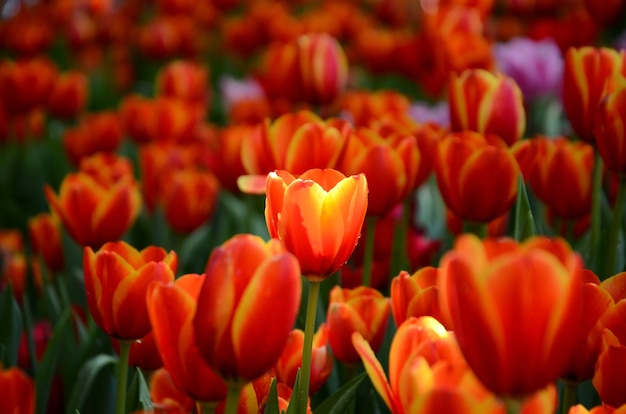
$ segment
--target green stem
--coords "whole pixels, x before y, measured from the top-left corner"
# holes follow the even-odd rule
[[[606,262],[606,268],[604,274],[604,278],[607,278],[614,274],[616,256],[618,248],[618,238],[621,227],[622,217],[626,195],[626,186],[623,179],[620,177],[616,202],[613,210],[613,214],[611,224],[609,231],[608,248],[608,254]]]
[[[199,414],[214,414],[217,403],[209,402],[205,402],[197,401],[196,404],[196,413]]]
[[[563,381],[563,387],[561,396],[560,409],[560,414],[567,414],[572,406],[573,406],[577,403],[577,399],[578,383],[570,381]]]
[[[242,386],[237,383],[229,383],[228,388],[226,400],[224,414],[236,414],[238,411],[239,399],[241,391]]]
[[[505,398],[504,402],[506,409],[507,414],[519,414],[522,412],[523,400],[512,398]]]
[[[598,247],[601,225],[601,200],[602,188],[603,166],[603,161],[597,150],[595,152],[595,157],[593,174],[592,193],[591,226],[590,247],[589,252],[590,254],[589,259],[590,263],[595,264],[596,269],[592,269],[597,271],[600,265],[597,259]]]
[[[116,407],[116,414],[124,414],[126,410],[126,396],[128,364],[132,341],[120,340],[118,345],[120,346],[118,367]]]
[[[309,391],[312,352],[312,348],[315,325],[317,306],[321,282],[309,282],[308,296],[307,303],[306,314],[303,349],[302,356],[302,368],[300,372],[300,376],[298,394],[298,414],[306,414],[307,410]]]
[[[375,233],[377,218],[374,216],[366,217],[366,232],[364,254],[363,258],[362,275],[362,286],[369,287],[371,283],[371,277],[373,261],[374,245],[375,237]]]
[[[482,239],[486,238],[488,235],[488,223],[483,223],[468,221],[463,221],[463,233],[472,233]]]

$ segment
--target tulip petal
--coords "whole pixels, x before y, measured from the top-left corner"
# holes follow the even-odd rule
[[[356,350],[360,356],[364,365],[366,371],[374,387],[385,403],[390,410],[395,413],[399,413],[401,412],[396,405],[395,399],[385,373],[379,361],[368,343],[359,332],[354,332],[352,335],[352,342]]]
[[[257,270],[243,294],[233,317],[232,328],[232,341],[238,364],[238,371],[240,378],[251,380],[258,377],[272,367],[282,352],[297,315],[301,294],[301,282],[298,261],[290,254],[281,254],[273,257],[262,264]],[[267,325],[259,323],[264,317],[271,318],[273,314],[277,316]]]

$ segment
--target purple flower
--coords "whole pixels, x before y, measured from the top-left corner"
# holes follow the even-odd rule
[[[494,48],[494,54],[499,70],[514,79],[521,89],[525,99],[529,101],[545,95],[560,96],[561,92],[563,71],[564,66],[562,53],[556,43],[550,39],[546,39],[539,41],[534,41],[527,38],[517,37],[506,43],[497,43]]]
[[[414,102],[409,109],[408,113],[411,118],[420,123],[433,123],[443,127],[449,126],[450,122],[449,106],[447,102],[442,102],[431,105],[424,102]]]
[[[238,102],[248,100],[260,99],[264,97],[264,93],[262,88],[256,80],[250,78],[244,79],[237,79],[228,75],[223,75],[219,81],[219,85],[224,101],[224,106],[228,112],[232,106]]]

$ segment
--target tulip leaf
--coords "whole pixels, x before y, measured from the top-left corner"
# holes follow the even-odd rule
[[[66,407],[66,413],[71,414],[81,409],[92,386],[99,373],[108,365],[115,367],[118,358],[105,354],[100,354],[87,361],[79,371]]]
[[[515,212],[514,235],[515,240],[520,241],[537,234],[536,226],[528,196],[522,176],[520,175],[518,182],[518,189],[515,207]]]
[[[3,315],[0,319],[0,361],[4,367],[8,367],[16,365],[17,361],[18,352],[22,329],[22,318],[19,306],[13,295],[13,290],[10,284],[7,289],[0,293],[0,315]]]
[[[153,406],[149,389],[144,376],[139,368],[136,368],[136,371],[127,393],[126,412],[132,412],[144,410],[152,410]]]
[[[295,414],[301,412],[299,408],[299,398],[300,376],[300,368],[298,368],[295,379],[293,387],[293,393],[291,398],[289,404],[286,414]]]
[[[272,378],[270,389],[267,398],[267,402],[264,410],[264,414],[280,414],[278,402],[278,397],[276,387],[276,379]],[[294,392],[294,399],[296,395]]]
[[[41,361],[37,368],[35,375],[36,403],[36,414],[43,414],[46,412],[51,383],[56,372],[58,356],[65,341],[68,337],[71,331],[72,325],[72,317],[69,309],[63,313],[56,325],[51,338],[46,348],[45,352]]]
[[[362,374],[354,378],[344,385],[315,409],[314,414],[338,414],[347,412],[348,406],[355,397],[357,391],[363,380],[367,377],[367,373],[362,373]]]

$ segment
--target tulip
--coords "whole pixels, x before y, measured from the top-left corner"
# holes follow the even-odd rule
[[[0,64],[0,98],[7,113],[14,115],[22,115],[27,113],[39,106],[45,105],[57,74],[57,70],[53,63],[47,58],[34,58],[15,61],[3,60]]]
[[[202,357],[196,343],[193,322],[197,306],[197,300],[206,277],[202,275],[187,274],[177,279],[175,283],[166,283],[160,282],[151,284],[148,290],[147,297],[148,311],[153,331],[157,345],[163,359],[164,365],[176,387],[195,400],[205,403],[211,402],[215,403],[225,398],[227,389],[224,382],[213,369],[209,367]],[[163,309],[169,309],[163,314]]]
[[[602,342],[600,354],[597,362],[594,376],[592,382],[602,401],[606,405],[616,408],[626,404],[626,397],[624,394],[622,385],[626,379],[625,373],[626,361],[626,347],[623,343],[623,332],[621,338],[609,329],[604,329],[602,333]]]
[[[121,143],[123,136],[123,132],[121,123],[117,113],[109,111],[86,115],[77,127],[66,129],[63,136],[63,145],[66,153],[73,165],[79,165],[82,159],[98,152],[104,152],[115,153]]]
[[[206,162],[210,169],[216,176],[220,182],[221,186],[232,193],[239,193],[239,188],[237,182],[238,178],[246,174],[244,166],[242,162],[242,145],[246,136],[253,133],[254,127],[249,125],[228,125],[222,129],[215,135],[213,140],[209,140],[206,158]]]
[[[0,387],[3,391],[3,397],[0,401],[0,411],[4,413],[33,413],[35,409],[35,390],[34,381],[30,378],[19,368],[15,367],[4,369],[0,364]]]
[[[614,90],[605,95],[600,102],[595,115],[594,127],[594,134],[598,151],[602,158],[607,169],[615,173],[626,173],[626,77],[621,76],[614,82],[618,83]]]
[[[163,248],[151,246],[139,251],[124,241],[105,243],[96,253],[90,246],[84,249],[83,262],[85,285],[89,310],[98,326],[115,339],[130,341],[140,339],[150,332],[151,328],[145,297],[148,286],[153,280],[174,281],[177,264],[177,254],[171,250],[168,254]]]
[[[605,48],[596,48],[588,46],[576,49],[572,48],[568,49],[565,55],[565,61],[563,85],[563,101],[564,109],[575,132],[581,139],[591,143],[595,142],[595,113],[605,91],[607,81],[620,72],[626,76],[626,52]]]
[[[333,368],[334,359],[328,345],[329,330],[327,323],[322,323],[319,327],[313,338],[313,343],[310,382],[310,394],[313,394],[322,387],[332,372]],[[295,329],[290,332],[287,343],[279,359],[275,365],[273,370],[279,383],[283,383],[292,388],[293,388],[297,374],[302,364],[302,356],[304,341],[304,332],[299,329]]]
[[[196,341],[200,354],[211,367],[229,383],[244,383],[253,380],[271,368],[277,361],[286,343],[298,312],[301,290],[300,270],[296,258],[285,250],[284,246],[276,240],[265,242],[257,236],[243,234],[234,236],[212,252],[207,264],[205,280],[199,293],[197,308],[193,323]],[[273,323],[269,325],[262,322],[270,319]]]
[[[369,344],[376,353],[382,344],[387,326],[390,309],[390,302],[378,290],[363,286],[352,289],[347,289],[336,286],[330,291],[330,299],[327,314],[327,318],[329,333],[329,343],[337,359],[347,365],[353,365],[361,360],[353,345],[351,338],[353,332],[358,332]]]
[[[341,98],[339,104],[341,109],[356,127],[366,127],[375,129],[374,124],[383,118],[392,119],[401,119],[406,115],[410,108],[410,102],[406,96],[399,92],[389,90],[377,91],[369,91],[349,90]]]
[[[439,269],[429,266],[420,269],[411,275],[405,271],[401,271],[400,274],[393,279],[391,285],[391,307],[395,323],[398,327],[406,320],[411,317],[431,316],[438,320],[446,327],[451,327],[451,322],[447,319],[447,315],[442,312],[439,301],[439,291],[437,286],[438,270]]]
[[[371,195],[368,204],[367,216],[384,216],[406,198],[415,187],[421,157],[415,136],[396,133],[384,137],[370,129],[363,128],[356,131],[349,141],[338,170],[346,174],[356,174],[363,173],[367,178],[369,191]]]
[[[488,239],[483,242],[474,235],[465,235],[458,237],[454,249],[444,255],[440,265],[439,289],[442,308],[450,315],[452,326],[466,360],[480,381],[489,389],[500,396],[518,398],[527,396],[545,387],[563,374],[577,347],[582,297],[581,259],[563,240],[534,237],[520,244],[508,239]]]
[[[196,229],[209,220],[214,211],[219,190],[219,183],[216,177],[210,172],[192,168],[187,168],[182,170],[167,172],[163,180],[162,199],[166,221],[172,229],[180,233],[188,233]]]
[[[435,168],[437,183],[443,199],[447,207],[455,214],[464,220],[483,223],[494,220],[509,211],[515,201],[518,183],[519,167],[517,162],[508,148],[494,136],[484,136],[474,132],[467,131],[460,133],[452,133],[440,140]]]
[[[134,182],[134,167],[132,161],[128,158],[112,153],[100,152],[82,159],[79,165],[79,172],[87,174],[99,184],[104,187],[109,188],[119,182],[122,181]]]
[[[366,371],[376,390],[392,413],[396,414],[421,413],[465,413],[469,412],[494,413],[500,412],[500,408],[494,396],[489,394],[475,377],[463,359],[453,334],[449,333],[438,321],[431,317],[408,318],[398,329],[394,336],[389,353],[389,378],[385,373],[375,355],[365,339],[356,331],[352,336],[352,341],[364,364]]]
[[[591,212],[592,184],[592,172],[594,164],[594,154],[593,147],[588,143],[577,141],[571,141],[563,137],[552,139],[539,136],[533,139],[525,140],[518,143],[512,148],[513,153],[518,161],[524,178],[530,185],[537,197],[546,204],[554,215],[566,220],[578,220]]]
[[[58,76],[50,93],[47,103],[47,109],[53,116],[63,119],[71,119],[82,113],[86,107],[88,90],[88,78],[84,73],[76,71],[69,71]]]
[[[188,413],[193,411],[196,402],[179,389],[174,383],[168,371],[164,368],[160,368],[150,375],[150,381],[149,385],[150,391],[150,396],[154,406],[155,410],[162,410],[167,413]]]
[[[65,266],[63,252],[60,223],[57,217],[49,213],[41,213],[29,219],[27,224],[29,237],[34,254],[39,254],[42,258],[50,270],[57,272],[63,270]]]
[[[356,245],[367,208],[367,180],[363,174],[346,177],[340,172],[330,169],[313,169],[304,173],[297,179],[286,171],[281,170],[270,173],[267,178],[265,216],[270,236],[282,240],[285,244],[287,249],[297,257],[303,274],[311,281],[318,282],[324,280],[340,268],[348,260]]]
[[[451,127],[452,131],[461,132],[467,130],[474,131],[484,134],[494,134],[500,136],[509,147],[521,138],[526,126],[526,120],[522,93],[514,80],[503,74],[494,74],[486,70],[470,69],[457,76],[453,75],[450,83],[448,96],[450,107]]]
[[[300,111],[295,113],[283,115],[271,123],[267,120],[258,126],[243,138],[241,145],[241,160],[247,173],[257,177],[254,181],[248,183],[250,178],[238,181],[241,189],[247,192],[262,193],[263,189],[261,184],[265,184],[265,179],[267,174],[277,169],[284,169],[295,175],[299,175],[312,168],[335,168],[344,150],[352,129],[349,123],[343,120],[333,118],[323,121],[311,111]]]
[[[14,296],[20,303],[22,302],[27,280],[27,269],[23,241],[21,234],[16,228],[9,230],[0,230],[0,257],[2,265],[0,268],[0,290],[4,290],[8,283],[12,286]]]
[[[156,82],[157,95],[181,99],[186,102],[202,106],[208,105],[209,95],[208,74],[206,68],[190,61],[182,60],[177,60],[169,63],[162,68],[157,75]]]
[[[339,97],[346,87],[348,76],[348,64],[347,59],[338,41],[330,35],[325,33],[310,33],[300,36],[295,40],[298,58],[297,60],[301,85],[302,100],[312,104],[324,104],[332,102]]]
[[[44,189],[46,198],[52,211],[58,216],[65,229],[75,242],[82,246],[90,246],[96,248],[109,241],[119,240],[132,224],[139,212],[141,204],[140,194],[134,182],[127,179],[120,181],[109,187],[102,186],[86,173],[77,172],[66,175],[61,184],[58,197],[50,186],[46,185]]]

